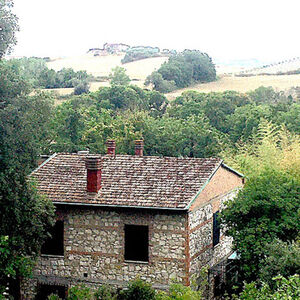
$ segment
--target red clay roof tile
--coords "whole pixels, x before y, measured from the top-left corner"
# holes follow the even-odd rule
[[[222,162],[220,158],[178,158],[174,157],[138,156],[121,155],[113,156],[98,156],[103,159],[101,188],[97,194],[86,192],[86,181],[87,173],[85,165],[85,159],[86,155],[60,153],[55,155],[31,174],[37,180],[39,191],[46,195],[55,203],[94,204],[106,206],[119,206],[176,209],[185,209],[189,203]]]

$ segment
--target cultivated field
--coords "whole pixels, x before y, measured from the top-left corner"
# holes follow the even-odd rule
[[[159,68],[162,63],[168,60],[168,57],[158,57],[150,58],[128,63],[122,65],[121,60],[124,56],[124,54],[120,55],[94,56],[90,54],[86,54],[81,56],[62,58],[59,58],[47,63],[48,67],[53,69],[57,71],[63,68],[72,68],[76,71],[82,70],[86,70],[90,74],[94,76],[108,76],[113,68],[117,66],[121,66],[125,68],[129,77],[133,80],[144,81],[146,77],[150,74],[155,70]]]
[[[286,90],[294,86],[300,86],[300,75],[274,75],[265,76],[260,75],[256,76],[248,77],[243,77],[223,76],[218,80],[214,82],[199,84],[183,89],[177,90],[173,92],[166,95],[168,99],[172,100],[181,95],[182,92],[186,90],[195,90],[199,92],[222,92],[228,90],[232,90],[242,92],[246,92],[250,90],[253,90],[261,86],[265,86],[266,87],[271,86],[278,90]]]
[[[125,54],[119,55],[95,56],[90,54],[86,54],[81,56],[54,59],[51,62],[47,63],[48,67],[57,71],[63,68],[72,68],[76,71],[81,70],[85,70],[90,74],[96,77],[98,76],[105,77],[109,75],[111,71],[111,69],[117,66],[121,66],[125,68],[132,81],[131,83],[143,88],[146,77],[154,71],[158,69],[163,62],[167,61],[168,57],[158,57],[145,59],[121,65],[121,60]],[[244,92],[255,89],[261,86],[271,86],[276,89],[281,90],[286,90],[294,86],[300,86],[300,75],[260,75],[249,77],[236,77],[222,74],[229,71],[238,73],[242,70],[238,68],[230,70],[230,68],[221,65],[216,67],[220,78],[220,79],[215,82],[199,84],[183,89],[177,90],[171,93],[167,94],[168,99],[174,99],[186,90],[195,90],[201,92],[220,92],[228,90],[233,90],[241,92]],[[109,81],[104,81],[102,82],[91,82],[90,91],[96,91],[102,86],[109,86]],[[74,89],[54,89],[54,91],[61,95],[71,94]]]

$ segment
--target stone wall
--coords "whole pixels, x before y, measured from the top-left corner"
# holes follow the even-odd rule
[[[138,277],[152,283],[155,288],[166,288],[173,278],[184,284],[187,270],[185,255],[187,250],[186,214],[160,212],[124,210],[112,210],[93,208],[83,208],[59,207],[57,213],[58,219],[64,219],[64,256],[41,256],[36,265],[33,278],[29,283],[24,282],[24,299],[30,299],[31,291],[38,282],[53,284],[70,285],[83,282],[87,285],[95,286],[105,283],[121,286],[128,280],[132,280]],[[149,262],[125,262],[124,257],[124,224],[139,225],[147,225],[149,229]]]
[[[237,191],[236,189],[226,194],[219,196],[210,200],[207,204],[200,206],[189,212],[189,226],[190,236],[189,240],[190,258],[190,278],[197,277],[202,267],[205,266],[211,267],[219,262],[231,253],[231,248],[232,240],[224,235],[221,229],[220,241],[217,245],[213,246],[213,213],[224,208],[226,201],[233,198],[236,195]]]

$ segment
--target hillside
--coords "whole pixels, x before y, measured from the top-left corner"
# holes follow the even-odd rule
[[[300,74],[296,75],[272,75],[267,76],[262,75],[246,77],[222,76],[220,79],[214,82],[199,84],[183,89],[177,90],[166,95],[169,100],[175,99],[178,95],[179,97],[183,91],[188,90],[194,90],[205,93],[212,92],[222,92],[228,90],[232,90],[242,92],[246,92],[250,90],[253,90],[261,86],[267,87],[271,86],[276,89],[281,90],[286,90],[292,87],[296,86],[300,86]]]
[[[48,67],[57,71],[63,68],[73,68],[75,71],[84,70],[96,77],[107,77],[113,68],[117,66],[121,66],[125,68],[133,83],[143,88],[146,77],[154,71],[158,69],[163,62],[167,61],[168,57],[161,57],[149,58],[121,65],[121,60],[125,54],[118,55],[94,56],[91,53],[79,56],[54,59],[47,63]],[[237,74],[249,72],[255,69],[247,68],[247,72],[243,66],[223,64],[219,63],[216,67],[217,73],[221,78],[215,82],[199,84],[183,89],[177,90],[166,95],[170,99],[174,99],[185,90],[195,90],[201,92],[212,92],[210,91],[221,92],[227,90],[232,90],[244,92],[258,88],[260,86],[271,86],[279,90],[285,90],[295,86],[300,86],[300,75],[270,75],[268,76],[260,75],[248,77],[236,77],[233,75],[228,75],[228,73],[233,73]],[[288,71],[300,67],[299,59],[292,60],[276,64],[263,68],[256,68],[256,73],[274,70],[279,71]],[[90,91],[96,91],[99,87],[110,85],[106,80],[99,82],[91,82]],[[64,95],[72,93],[73,89],[55,89],[60,95]]]
[[[76,71],[82,70],[86,70],[90,74],[96,77],[99,76],[108,76],[111,71],[111,69],[117,66],[121,66],[125,68],[129,76],[134,82],[134,83],[142,86],[147,76],[160,67],[160,65],[168,59],[168,57],[159,57],[149,58],[133,62],[122,64],[121,61],[125,54],[118,55],[94,56],[90,54],[86,54],[81,56],[61,58],[58,58],[47,63],[48,67],[53,69],[57,71],[63,68],[72,68]],[[99,84],[95,85],[99,87]]]

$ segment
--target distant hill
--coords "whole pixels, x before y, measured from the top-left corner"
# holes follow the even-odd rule
[[[271,72],[272,68],[274,72],[290,70],[300,67],[300,59],[293,59],[271,65],[263,65],[264,62],[256,60],[244,60],[216,61],[216,69],[220,79],[214,82],[199,84],[187,88],[183,90],[195,90],[202,92],[233,90],[244,92],[263,86],[271,86],[279,90],[287,90],[294,86],[300,86],[300,75],[276,75],[244,77],[233,77],[234,75],[245,74],[252,72],[256,69],[257,74]],[[102,56],[95,56],[92,53],[74,57],[56,58],[47,63],[48,67],[57,71],[63,68],[72,68],[76,71],[85,70],[94,76],[107,77],[113,68],[117,66],[121,66],[125,68],[133,83],[140,87],[144,87],[144,82],[147,76],[160,67],[162,63],[168,60],[168,57],[154,57],[128,63],[122,65],[121,61],[125,54],[113,54]],[[90,90],[95,91],[101,86],[107,86],[110,84],[106,81],[100,82],[92,82]],[[167,95],[170,100],[181,94],[182,90],[177,90]],[[72,92],[72,88],[67,91],[63,89],[58,89],[59,94],[67,94]]]
[[[161,64],[168,60],[168,57],[154,57],[132,62],[126,64],[122,64],[121,61],[125,54],[115,54],[103,56],[95,56],[92,54],[86,54],[81,56],[60,58],[53,59],[47,63],[48,67],[53,69],[57,71],[63,68],[73,68],[75,71],[84,70],[96,77],[99,76],[103,77],[108,76],[111,71],[111,69],[117,66],[123,66],[127,71],[127,73],[131,79],[138,82],[142,84],[148,75],[161,66]]]
[[[254,75],[272,74],[274,75],[282,73],[286,73],[295,71],[300,69],[300,57],[296,57],[288,59],[270,62],[271,61],[261,61],[256,59],[234,60],[215,60],[219,74],[230,74],[235,73],[235,75],[249,74]]]

